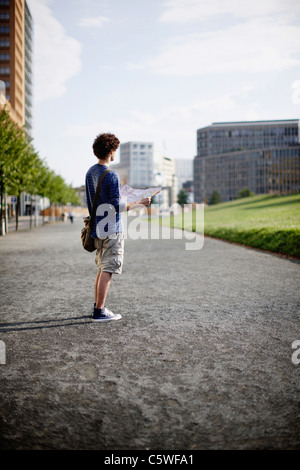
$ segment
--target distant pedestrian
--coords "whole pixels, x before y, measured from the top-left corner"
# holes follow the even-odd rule
[[[112,274],[122,274],[124,251],[124,236],[121,212],[130,210],[136,208],[140,205],[149,206],[152,198],[145,198],[133,203],[129,203],[121,202],[120,189],[120,178],[116,171],[109,169],[110,163],[114,161],[116,151],[119,147],[120,141],[114,134],[104,133],[97,136],[93,144],[93,149],[94,155],[98,158],[98,162],[89,169],[86,175],[86,197],[88,209],[91,216],[93,203],[99,179],[106,170],[110,171],[105,175],[102,183],[98,201],[98,213],[95,218],[92,233],[97,251],[95,260],[98,270],[95,281],[95,300],[93,316],[93,320],[99,322],[104,321],[117,320],[122,318],[121,314],[115,314],[108,309],[105,305],[106,299],[110,286]]]
[[[72,223],[73,223],[74,216],[73,212],[70,212],[69,216],[71,224]]]

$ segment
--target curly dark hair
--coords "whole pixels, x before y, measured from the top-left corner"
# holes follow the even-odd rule
[[[120,142],[118,138],[113,134],[108,133],[104,133],[99,135],[95,138],[93,145],[93,151],[96,157],[100,159],[106,159],[110,152],[117,150],[119,146]]]

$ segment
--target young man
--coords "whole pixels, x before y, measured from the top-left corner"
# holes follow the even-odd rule
[[[95,300],[93,318],[94,321],[101,322],[121,319],[123,317],[119,314],[114,314],[105,306],[105,302],[110,286],[112,274],[121,274],[123,265],[124,245],[124,237],[122,219],[120,212],[124,211],[128,211],[141,205],[149,206],[152,198],[145,198],[133,203],[127,203],[121,202],[120,191],[120,179],[118,174],[111,169],[103,178],[98,201],[98,206],[92,232],[92,236],[95,240],[95,245],[97,249],[95,261],[98,268],[95,283]],[[89,213],[91,214],[95,194],[99,179],[104,172],[108,169],[111,162],[114,161],[116,151],[119,147],[120,141],[114,134],[104,133],[97,136],[93,144],[93,149],[94,155],[98,158],[98,162],[89,169],[86,175],[86,197]]]

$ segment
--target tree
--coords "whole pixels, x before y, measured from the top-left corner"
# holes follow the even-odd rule
[[[43,197],[47,197],[49,199],[52,206],[57,205],[68,205],[66,204],[79,205],[80,203],[80,199],[75,190],[71,185],[67,185],[61,176],[54,173],[54,171],[48,170],[45,174],[43,180],[43,186],[41,194]]]
[[[30,228],[32,227],[32,223],[33,207],[32,203],[34,198],[32,196],[36,196],[35,213],[37,216],[37,199],[39,196],[43,197],[43,195],[45,184],[49,170],[43,160],[37,157],[37,159],[32,172],[32,176],[27,189],[31,196],[31,201],[30,222]]]
[[[188,204],[188,196],[186,192],[182,189],[181,189],[177,196],[177,203],[182,206],[185,206],[183,205]]]
[[[38,156],[33,147],[27,140],[25,134],[20,132],[16,144],[15,152],[12,156],[14,157],[14,164],[8,178],[7,186],[9,194],[13,194],[17,197],[16,220],[16,230],[18,230],[18,218],[20,207],[21,194],[25,192],[29,193],[34,192],[34,176],[35,170],[38,160]]]
[[[18,230],[18,218],[20,207],[20,197],[23,192],[33,195],[39,195],[43,197],[48,197],[51,202],[57,204],[65,204],[70,203],[75,205],[80,203],[80,200],[74,189],[69,185],[67,185],[61,176],[57,175],[47,167],[45,163],[41,160],[32,143],[26,133],[24,128],[20,128],[16,123],[12,121],[7,110],[4,108],[0,113],[0,179],[1,211],[0,230],[2,230],[2,219],[5,213],[2,209],[3,207],[3,196],[6,192],[17,197],[16,220],[16,230]]]
[[[79,196],[71,185],[68,185],[66,189],[67,189],[67,203],[69,203],[74,206],[76,206],[80,205],[81,201]]]
[[[211,195],[209,202],[209,205],[217,204],[221,202],[221,197],[218,191],[216,190],[215,189]]]
[[[238,197],[240,198],[245,197],[249,197],[254,195],[255,194],[248,189],[249,188],[245,188],[239,191],[239,195]]]
[[[9,114],[6,109],[3,109],[0,114],[0,182],[1,204],[1,232],[2,230],[2,219],[5,213],[5,208],[3,211],[4,203],[3,205],[4,193],[6,192],[7,182],[8,175],[10,174],[12,162],[11,155],[14,151],[15,143],[16,129],[15,125],[11,120]]]
[[[1,190],[1,194],[7,191],[17,196],[16,225],[16,230],[18,230],[18,215],[20,203],[20,196],[22,192],[27,190],[31,176],[31,172],[38,157],[28,139],[25,130],[12,121],[6,109],[3,109],[0,114],[0,158],[1,166],[0,170]],[[1,210],[1,219],[4,216]]]

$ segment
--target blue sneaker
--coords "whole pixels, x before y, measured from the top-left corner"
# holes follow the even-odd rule
[[[100,310],[95,308],[94,311],[93,318],[92,316],[93,321],[100,322],[104,322],[108,321],[117,320],[121,319],[123,317],[119,314],[115,314],[112,312],[106,307],[105,308],[105,312],[104,314],[100,314]]]

